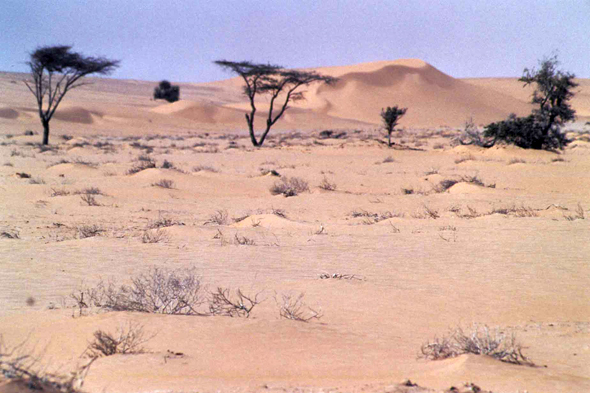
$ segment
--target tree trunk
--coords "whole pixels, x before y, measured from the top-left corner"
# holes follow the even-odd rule
[[[258,141],[256,139],[254,132],[254,126],[253,121],[254,123],[254,118],[253,113],[250,117],[248,114],[245,114],[246,120],[247,118],[247,123],[249,127],[249,133],[253,146],[258,147],[259,145]]]
[[[49,121],[43,120],[42,119],[43,129],[44,127],[43,136],[43,145],[48,145],[49,131]]]
[[[391,132],[392,131],[388,132],[388,146],[390,147],[392,146],[391,141]]]

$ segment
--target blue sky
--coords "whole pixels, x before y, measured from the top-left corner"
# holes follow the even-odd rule
[[[206,82],[231,77],[211,62],[220,59],[276,63],[288,67],[306,67],[344,65],[402,58],[420,58],[453,77],[521,76],[523,68],[537,65],[539,59],[557,52],[562,68],[581,77],[590,78],[590,0],[449,0],[445,1],[425,0],[314,0],[209,0],[0,0],[0,71],[27,71],[27,55],[38,46],[66,44],[87,55],[100,55],[121,60],[121,66],[112,76],[118,78],[152,80],[168,79],[174,82]]]

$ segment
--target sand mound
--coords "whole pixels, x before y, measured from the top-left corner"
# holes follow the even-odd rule
[[[475,184],[462,182],[460,182],[452,186],[449,190],[448,190],[450,194],[480,194],[484,192],[489,189]]]
[[[176,102],[162,105],[155,108],[151,109],[152,112],[161,114],[177,116],[183,118],[203,123],[234,123],[239,122],[240,124],[244,122],[244,115],[242,111],[236,109],[223,107],[217,105],[184,100],[181,100]]]
[[[0,107],[0,118],[13,119],[14,119],[18,118],[19,114],[19,112],[11,108],[4,107]]]
[[[528,113],[530,107],[526,103],[493,90],[469,84],[448,76],[425,62],[418,60],[403,60],[389,63],[374,71],[369,66],[353,68],[353,72],[346,73],[340,76],[340,80],[333,86],[321,85],[315,92],[315,97],[307,97],[315,108],[333,116],[373,123],[380,123],[380,109],[387,106],[398,105],[410,108],[400,123],[402,126],[437,125],[449,125],[458,126],[463,124],[467,118],[473,117],[477,123],[485,123],[505,118],[511,112],[522,114]]]
[[[54,116],[55,118],[63,121],[76,123],[87,124],[91,124],[95,122],[95,117],[100,117],[103,115],[98,112],[90,111],[81,107],[74,106],[72,107],[58,108]]]

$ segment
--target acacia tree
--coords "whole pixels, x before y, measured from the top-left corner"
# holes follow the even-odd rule
[[[517,117],[513,114],[506,120],[490,124],[485,127],[484,136],[489,139],[481,144],[485,147],[491,147],[498,141],[514,144],[520,147],[536,149],[561,149],[570,142],[561,130],[561,126],[567,122],[575,119],[575,111],[571,106],[569,102],[574,95],[573,89],[579,85],[574,82],[575,75],[557,69],[559,62],[555,56],[541,61],[539,70],[525,68],[524,75],[518,80],[524,83],[524,87],[535,83],[536,87],[531,103],[538,106],[528,117]]]
[[[179,100],[179,91],[180,87],[177,85],[172,85],[168,80],[164,80],[159,83],[159,86],[154,89],[154,99],[164,99],[170,103],[175,102]]]
[[[391,139],[391,135],[393,132],[395,127],[398,123],[398,120],[407,112],[407,108],[398,108],[398,106],[394,106],[392,107],[387,107],[386,109],[382,109],[381,116],[383,121],[384,127],[388,135],[388,146],[391,147],[392,145]]]
[[[92,74],[107,75],[119,66],[119,61],[111,60],[101,57],[86,57],[79,53],[71,52],[71,46],[46,46],[38,48],[30,54],[30,59],[27,63],[31,70],[32,81],[25,81],[26,86],[35,96],[37,101],[39,114],[44,129],[43,144],[47,146],[49,135],[49,123],[63,98],[69,90],[86,84],[78,81],[83,77]],[[46,97],[48,103],[44,103]]]
[[[280,66],[268,64],[257,64],[249,62],[236,62],[220,60],[214,63],[239,75],[245,81],[244,93],[249,99],[251,110],[245,115],[249,129],[251,141],[254,146],[262,146],[271,128],[281,117],[287,109],[289,102],[303,99],[303,93],[295,91],[302,87],[317,82],[332,84],[336,82],[336,78],[319,74],[313,71],[307,71],[287,70]],[[269,110],[265,129],[258,140],[255,134],[254,125],[255,114],[257,110],[255,100],[257,94],[266,94],[270,96]],[[279,108],[276,114],[274,112],[277,99]]]

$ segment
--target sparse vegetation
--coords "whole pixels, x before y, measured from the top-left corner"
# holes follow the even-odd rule
[[[257,293],[253,296],[244,294],[241,289],[238,288],[233,296],[231,294],[231,290],[227,288],[218,287],[215,291],[210,293],[209,311],[211,315],[217,315],[233,317],[249,317],[254,307],[265,300],[259,299],[261,293]]]
[[[168,189],[172,189],[175,188],[174,185],[174,181],[167,179],[160,179],[160,180],[154,183],[152,183],[152,186]]]
[[[142,155],[138,157],[138,162],[131,168],[127,171],[127,175],[132,175],[142,171],[146,169],[155,168],[156,168],[156,162],[150,157],[146,155]]]
[[[466,333],[462,328],[458,327],[440,338],[435,337],[432,342],[428,342],[422,345],[420,357],[431,360],[439,360],[457,356],[464,354],[487,355],[504,362],[516,364],[533,366],[535,364],[531,360],[522,353],[523,347],[516,339],[514,332],[506,333],[498,329],[491,329],[486,326],[479,326],[475,324],[471,327],[471,331]]]
[[[324,177],[320,183],[319,188],[326,191],[334,191],[338,188],[337,187],[336,183],[332,182],[326,177],[324,175]]]
[[[212,224],[219,225],[227,225],[229,222],[229,215],[227,210],[217,210],[215,213],[210,216],[209,217],[204,223],[204,225],[208,225]]]
[[[101,205],[96,199],[94,195],[90,194],[84,194],[80,197],[82,201],[83,202],[89,206],[101,206]]]
[[[275,195],[279,195],[281,194],[287,197],[295,196],[303,192],[309,191],[309,187],[308,182],[300,178],[296,177],[282,177],[281,181],[277,182],[272,186],[270,190],[271,194]]]
[[[362,209],[358,209],[351,212],[350,215],[354,218],[363,218],[362,223],[366,225],[371,225],[388,219],[395,218],[400,218],[404,216],[404,214],[390,211],[387,211],[379,213],[370,212]]]
[[[317,311],[309,307],[303,302],[304,294],[300,293],[297,297],[293,294],[281,294],[281,300],[275,299],[279,305],[279,314],[281,318],[283,318],[300,322],[308,322],[314,319],[320,319],[323,315],[321,310]]]
[[[94,339],[88,346],[85,353],[89,358],[96,358],[105,356],[109,356],[117,354],[138,354],[146,352],[143,345],[153,337],[146,337],[144,331],[144,327],[130,322],[126,327],[119,327],[114,334],[99,330],[95,331],[93,335]]]
[[[146,243],[150,244],[164,242],[168,240],[169,238],[168,233],[164,230],[158,227],[154,230],[148,230],[144,231],[141,238],[142,242],[142,243]]]
[[[98,236],[105,232],[104,228],[96,224],[92,224],[94,225],[80,225],[76,227],[76,230],[78,238],[81,239]]]

